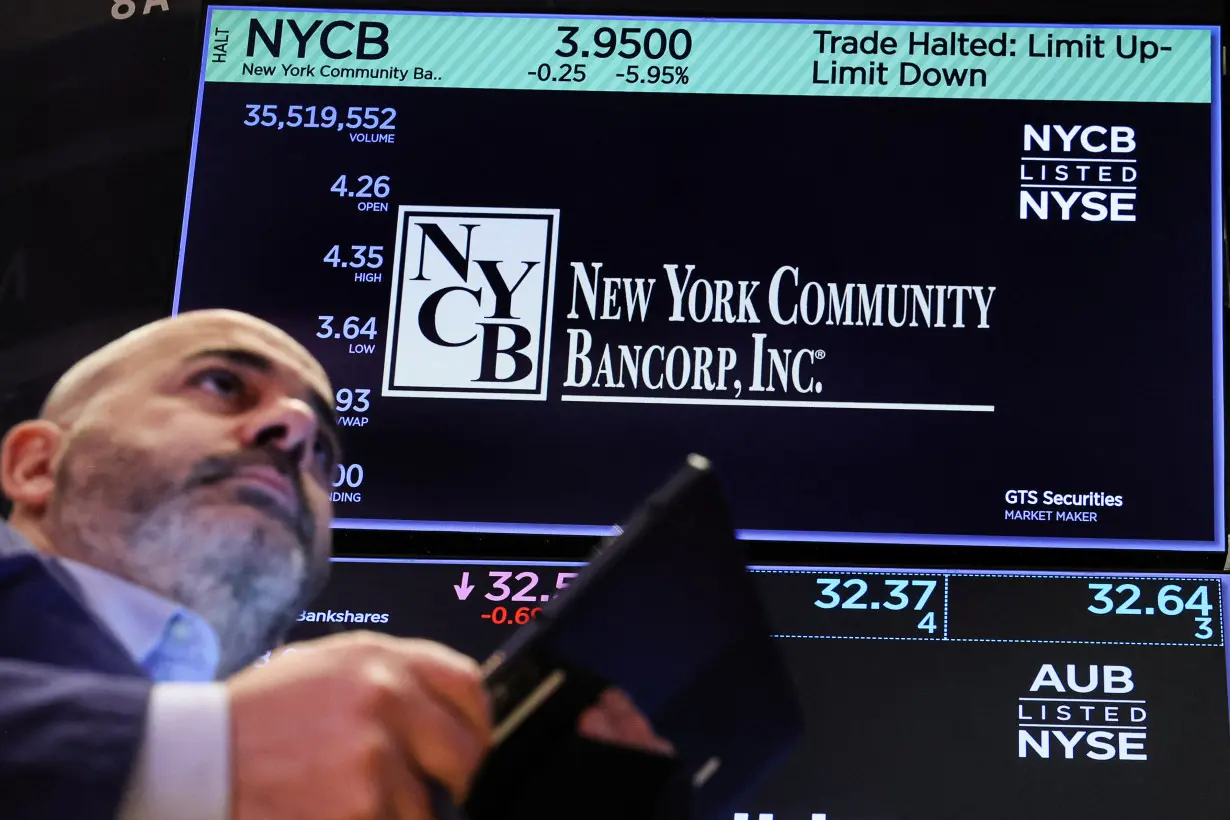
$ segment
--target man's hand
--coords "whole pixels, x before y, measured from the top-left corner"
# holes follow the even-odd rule
[[[668,741],[656,735],[650,723],[623,692],[616,689],[608,689],[602,695],[599,702],[582,714],[578,726],[579,733],[588,739],[665,755],[674,755],[674,748]]]
[[[231,707],[233,791],[232,820],[286,820],[395,818],[399,820],[427,820],[432,817],[424,776],[445,785],[460,804],[491,741],[490,709],[476,663],[440,644],[394,638],[367,632],[350,632],[301,645],[304,651],[286,653],[267,666],[245,670],[228,681]]]

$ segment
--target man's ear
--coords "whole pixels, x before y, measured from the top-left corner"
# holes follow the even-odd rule
[[[55,483],[55,471],[65,432],[57,425],[47,420],[32,420],[20,423],[9,430],[0,443],[0,490],[13,502],[15,509],[23,508],[38,515],[45,510],[53,494]]]

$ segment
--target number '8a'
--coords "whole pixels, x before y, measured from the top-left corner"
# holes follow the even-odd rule
[[[127,20],[135,14],[137,7],[137,0],[112,0],[111,15],[115,20]],[[142,15],[149,15],[152,9],[157,8],[163,11],[169,11],[169,0],[143,0],[143,6]]]

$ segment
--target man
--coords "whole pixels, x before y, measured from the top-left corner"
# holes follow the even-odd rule
[[[228,311],[200,311],[157,322],[129,334],[79,362],[55,385],[38,419],[16,425],[0,444],[0,487],[14,505],[8,526],[0,530],[0,790],[4,817],[206,819],[431,818],[427,781],[436,781],[461,802],[491,739],[489,709],[475,662],[436,644],[354,632],[313,642],[259,669],[249,663],[273,646],[325,580],[330,552],[330,478],[338,456],[329,380],[318,362],[290,337],[259,319]],[[580,720],[587,738],[638,748],[658,786],[669,749],[625,698],[610,692]]]

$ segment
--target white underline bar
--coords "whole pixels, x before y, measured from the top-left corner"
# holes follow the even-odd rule
[[[1021,723],[1018,728],[1053,728],[1076,729],[1117,730],[1147,730],[1147,727],[1142,725],[1125,725],[1121,724],[1111,725],[1087,725],[1065,724],[1029,724]]]
[[[1136,190],[1137,186],[1091,185],[1040,184],[1022,184],[1022,188],[1066,189],[1091,190]]]
[[[1087,698],[1054,698],[1032,697],[1022,697],[1017,699],[1021,701],[1040,702],[1083,702],[1090,703],[1131,704],[1144,704],[1148,701],[1142,700],[1091,699]]]
[[[768,400],[711,399],[659,397],[572,395],[562,395],[561,401],[615,404],[642,404],[741,407],[741,406],[828,409],[904,410],[950,412],[981,412],[990,413],[995,411],[995,405],[936,404],[911,403]]]
[[[1111,163],[1135,163],[1137,159],[1100,159],[1080,157],[1081,158],[1063,157],[1021,157],[1021,161],[1043,161],[1076,162]]]

